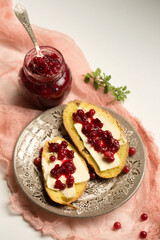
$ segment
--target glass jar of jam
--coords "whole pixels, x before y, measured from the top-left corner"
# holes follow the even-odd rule
[[[29,51],[25,56],[23,66],[20,70],[18,79],[20,84],[21,89],[24,95],[33,106],[40,109],[44,110],[58,105],[63,101],[70,91],[72,79],[71,73],[69,68],[65,62],[63,57],[61,53],[56,49],[48,46],[40,47],[43,57],[37,57],[37,54],[35,48]]]

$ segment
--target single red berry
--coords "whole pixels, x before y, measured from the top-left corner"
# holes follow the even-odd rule
[[[77,115],[80,117],[85,115],[84,111],[82,109],[78,109],[77,111]]]
[[[130,170],[129,166],[125,166],[123,169],[124,174],[125,173],[128,173]]]
[[[148,219],[148,215],[144,213],[141,215],[141,220],[144,221]]]
[[[140,234],[141,239],[142,238],[146,238],[147,236],[147,232],[145,231],[141,231]]]
[[[106,151],[104,154],[104,156],[107,160],[109,162],[113,162],[115,160],[114,155],[111,151]]]
[[[90,179],[92,179],[92,180],[96,178],[96,174],[93,172],[91,172],[90,175]]]
[[[118,230],[119,229],[121,228],[121,223],[119,222],[115,222],[114,225],[114,229]]]
[[[40,157],[36,157],[34,160],[34,164],[38,167],[40,168],[41,166],[41,157],[39,156]]]
[[[50,156],[49,160],[51,161],[49,162],[53,162],[57,159],[56,158],[53,154],[52,156]]]
[[[64,190],[66,187],[67,186],[63,183],[62,183],[59,188],[60,190]]]
[[[129,155],[132,156],[136,153],[136,149],[134,147],[130,147],[129,150]]]
[[[61,143],[61,147],[62,147],[66,148],[68,145],[69,144],[65,141],[62,141]]]
[[[95,114],[95,110],[94,109],[90,109],[89,112],[86,113],[86,115],[89,119],[90,118]]]

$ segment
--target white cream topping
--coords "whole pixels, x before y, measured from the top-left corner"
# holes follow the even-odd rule
[[[77,153],[74,152],[74,156],[73,161],[76,168],[76,170],[74,174],[71,175],[75,178],[74,179],[75,183],[79,183],[88,181],[90,177],[88,172],[85,166],[81,160],[80,159]],[[64,162],[57,159],[57,155],[58,154],[54,153],[56,159],[54,162],[50,162],[49,165],[43,157],[42,160],[42,165],[44,169],[44,177],[46,181],[47,185],[48,188],[53,190],[56,191],[60,191],[59,189],[54,188],[54,187],[56,180],[56,179],[51,176],[50,172],[54,167],[57,164],[61,165]],[[69,188],[66,186],[67,187],[63,190],[61,190],[61,191],[64,195],[67,198],[71,198],[75,196],[76,192],[75,188],[75,184],[74,183],[73,187]],[[66,182],[66,178],[64,175],[60,175],[62,176],[58,179],[63,183],[65,184]],[[48,157],[54,154],[48,153]],[[68,146],[67,148],[71,150]],[[60,143],[60,141],[57,142]]]
[[[82,133],[82,124],[78,123],[75,123],[74,126],[76,129],[83,142],[85,147],[89,152],[96,162],[100,169],[100,171],[104,171],[108,169],[111,169],[118,166],[120,164],[120,160],[117,153],[114,154],[115,160],[112,162],[107,162],[105,159],[103,154],[96,151],[94,149],[88,141],[86,136]],[[106,117],[98,113],[95,113],[94,115],[94,119],[97,118],[103,123],[103,125],[102,130],[106,130],[110,131],[115,139],[120,140],[121,140],[121,134],[118,128],[111,123]]]

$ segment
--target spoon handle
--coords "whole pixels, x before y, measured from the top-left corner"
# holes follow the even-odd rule
[[[18,5],[17,3],[14,9],[14,11],[17,17],[24,27],[28,33],[36,49],[37,55],[38,57],[42,57],[43,56],[41,52],[36,39],[32,29],[31,26],[28,15],[26,9],[22,5],[18,3]]]

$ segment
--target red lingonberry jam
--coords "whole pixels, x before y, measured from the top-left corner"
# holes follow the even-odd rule
[[[52,152],[58,152],[58,151],[61,147],[62,146],[58,143],[49,143],[49,151]]]
[[[130,170],[129,166],[125,166],[123,169],[124,174],[125,173],[128,173]]]
[[[31,104],[41,109],[46,109],[55,106],[59,105],[65,98],[70,91],[72,79],[70,70],[66,64],[62,55],[57,49],[47,46],[43,46],[45,47],[41,47],[41,51],[44,56],[42,57],[37,57],[35,49],[33,49],[27,53],[25,57],[23,66],[19,73],[19,82],[23,93],[25,97],[29,100]]]
[[[60,185],[61,187],[62,182],[60,180],[56,180],[54,187],[54,188],[59,189]]]
[[[74,161],[68,160],[67,160],[63,162],[61,166],[62,172],[62,174],[66,176],[67,178],[68,175],[73,174],[76,170],[76,168],[73,162]]]
[[[64,148],[60,148],[58,151],[58,160],[63,160],[66,156],[68,151],[66,151],[68,150]]]
[[[121,223],[119,222],[115,222],[113,226],[115,227],[113,228],[117,230],[121,228]]]
[[[144,214],[141,214],[141,220],[144,221],[148,219],[148,215],[146,213],[142,213]]]
[[[62,143],[49,143],[48,145],[48,149],[50,152],[54,152],[58,153],[57,155],[57,159],[63,162],[59,165],[60,164],[56,164],[52,170],[50,172],[51,176],[56,179],[56,181],[54,187],[60,190],[64,190],[66,187],[67,186],[69,188],[73,187],[73,185],[75,181],[74,177],[71,175],[76,172],[76,168],[73,161],[74,155],[74,151],[72,150],[67,149],[68,143],[65,141],[60,142]],[[62,175],[66,177],[66,184],[62,183],[59,178],[62,176]],[[52,161],[52,157],[54,162],[56,159],[54,155],[50,156],[50,161]]]
[[[104,154],[104,159],[109,162],[113,162],[115,160],[114,155],[118,150],[120,146],[119,141],[113,138],[112,134],[110,131],[106,130],[107,131],[102,130],[103,124],[98,118],[93,118],[94,114],[95,116],[95,111],[94,109],[90,109],[89,111],[85,113],[83,109],[78,109],[76,113],[74,111],[73,115],[73,119],[75,122],[76,123],[81,123],[82,125],[82,132],[87,138],[88,144],[89,142],[94,149],[94,150],[103,154]]]
[[[56,180],[54,187],[57,189],[64,190],[66,187],[66,185],[59,180]]]
[[[50,171],[52,172],[50,172],[52,177],[56,179],[58,179],[62,174],[62,170],[60,165],[58,164],[54,165],[56,166]]]
[[[129,150],[129,155],[132,156],[136,153],[136,149],[134,147],[130,147]]]
[[[54,54],[55,53],[51,54],[49,54],[51,53],[47,54],[42,57],[33,57],[30,62],[28,66],[28,68],[32,73],[44,76],[45,77],[50,77],[58,73],[60,69],[61,65],[61,63],[59,59],[58,55]]]
[[[68,150],[67,152],[67,156],[69,159],[73,159],[74,157],[74,151],[72,150]]]
[[[141,239],[142,238],[146,238],[147,236],[147,232],[145,231],[141,231],[140,234]]]
[[[75,181],[73,176],[71,175],[70,174],[67,178],[67,179],[66,183],[68,188],[69,188],[73,187],[74,181]]]

